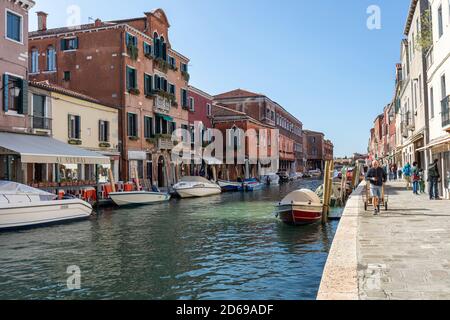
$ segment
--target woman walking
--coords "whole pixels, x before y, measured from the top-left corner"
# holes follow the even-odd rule
[[[403,171],[403,175],[405,179],[406,183],[406,187],[408,191],[409,190],[411,189],[411,167],[410,163],[408,163],[404,166]]]

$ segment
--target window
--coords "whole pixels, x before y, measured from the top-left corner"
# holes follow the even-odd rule
[[[430,89],[430,117],[431,119],[434,118],[434,90],[432,86]]]
[[[169,64],[173,67],[176,67],[176,59],[174,57],[170,56],[169,55],[168,60]]]
[[[443,101],[447,96],[446,87],[446,78],[444,74],[441,78],[441,95]]]
[[[35,48],[34,47],[31,51],[30,68],[30,72],[33,73],[38,73],[39,71],[39,51]]]
[[[176,89],[175,85],[171,84],[169,84],[169,93],[175,96]]]
[[[47,71],[56,71],[56,52],[53,46],[49,46],[47,50]]]
[[[127,66],[127,90],[136,89],[137,89],[137,76],[136,69],[132,68]]]
[[[182,102],[181,100],[182,106],[183,108],[187,108],[189,107],[188,103],[188,99],[187,90],[185,89],[181,89],[181,98]]]
[[[6,29],[7,27],[6,34],[6,38],[17,42],[22,42],[22,18],[21,16],[10,11],[7,11],[7,22]]]
[[[151,75],[145,74],[144,75],[144,86],[145,94],[146,96],[150,96],[152,94],[153,88],[152,81],[153,83],[153,77]]]
[[[66,71],[64,72],[64,76],[63,80],[66,81],[70,81],[71,79],[71,73],[70,71]]]
[[[182,72],[186,72],[187,74],[188,70],[188,65],[182,62],[181,63],[181,70]]]
[[[32,98],[33,108],[33,119],[32,117],[33,124],[33,128],[38,129],[44,129],[49,130],[50,128],[50,121],[47,117],[46,102],[46,96],[33,94]]]
[[[110,132],[109,126],[109,122],[107,121],[100,120],[99,123],[99,141],[102,142],[109,142],[109,130]]]
[[[151,56],[152,54],[152,46],[149,44],[145,42],[144,43],[144,54],[147,56]]]
[[[128,33],[126,35],[126,43],[127,47],[133,46],[137,46],[137,37],[134,36]]]
[[[79,44],[78,42],[78,38],[70,38],[68,39],[61,39],[61,50],[64,51],[74,50],[78,49]]]
[[[422,105],[422,77],[423,76],[419,75],[419,100]]]
[[[28,94],[27,81],[22,80],[21,78],[6,74],[3,74],[3,85],[2,89],[3,99],[3,111],[7,112],[11,111],[15,112],[19,114],[27,114],[28,110]]]
[[[207,112],[207,116],[212,116],[212,111],[211,104],[207,104],[206,106]]]
[[[194,112],[195,110],[195,101],[193,97],[190,97],[189,100],[190,100],[189,107],[190,111]]]
[[[69,114],[68,117],[69,124],[68,125],[68,133],[69,139],[81,139],[81,120],[80,116],[72,115]]]
[[[137,115],[133,113],[128,113],[128,137],[138,137],[138,124]]]
[[[153,120],[151,117],[145,116],[144,119],[144,136],[147,140],[148,139],[152,137],[153,137]]]
[[[160,51],[161,53],[160,46],[160,40],[158,35],[155,31],[153,38],[154,38],[153,42],[154,41],[153,45],[154,49],[154,55],[156,58],[160,57]]]
[[[443,19],[442,8],[442,4],[438,9],[438,32],[439,38],[442,37],[443,33],[444,33],[443,28]]]

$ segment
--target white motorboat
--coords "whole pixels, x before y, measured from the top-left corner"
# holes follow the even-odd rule
[[[121,206],[146,205],[164,202],[168,202],[171,197],[169,194],[157,192],[136,191],[134,192],[118,192],[110,193],[109,195],[111,199],[116,205]]]
[[[323,206],[320,199],[313,191],[307,189],[295,190],[289,194],[281,201],[277,207],[277,215],[284,223],[292,225],[303,225],[312,224],[320,221],[322,217]]]
[[[218,183],[221,188],[223,192],[234,191],[238,191],[242,186],[242,182],[235,182],[231,181],[219,180]]]
[[[88,218],[92,213],[92,206],[88,203],[80,199],[56,200],[56,195],[18,183],[7,181],[0,181],[0,230],[35,226],[81,219]]]
[[[202,177],[192,177],[188,176],[182,178],[180,182],[176,184],[173,188],[180,197],[183,198],[204,197],[221,194],[222,191],[219,185],[208,180]]]

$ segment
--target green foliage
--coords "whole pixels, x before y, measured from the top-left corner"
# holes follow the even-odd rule
[[[424,51],[426,51],[431,47],[433,43],[432,26],[432,18],[430,9],[428,9],[422,14],[421,19],[421,29],[415,41],[416,41],[416,45]]]
[[[132,60],[137,60],[138,56],[138,51],[139,53],[137,46],[132,45],[131,43],[127,48],[128,52],[129,55]]]

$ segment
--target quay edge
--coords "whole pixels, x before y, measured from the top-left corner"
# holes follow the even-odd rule
[[[362,182],[348,200],[345,208],[328,257],[324,270],[317,298],[317,300],[359,300],[358,279],[357,239],[358,215],[359,206],[361,205],[361,196],[365,186],[365,182]]]

